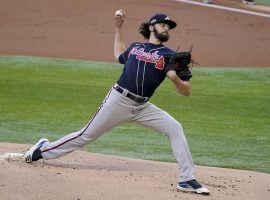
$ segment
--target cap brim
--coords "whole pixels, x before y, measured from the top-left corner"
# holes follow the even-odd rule
[[[151,24],[150,22],[149,25],[153,25],[159,23],[164,23],[169,25],[170,27],[170,29],[174,29],[177,25],[176,22],[175,22],[171,20],[166,20],[162,21],[159,21]]]
[[[169,25],[170,27],[170,29],[174,29],[177,25],[176,22],[175,22],[171,20],[166,20],[162,22],[158,22],[161,23],[165,23]]]

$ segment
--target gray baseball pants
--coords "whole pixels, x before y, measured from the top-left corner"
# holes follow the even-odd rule
[[[97,112],[85,127],[79,131],[69,134],[54,142],[49,142],[44,144],[41,149],[43,158],[46,159],[53,159],[62,156],[82,147],[95,140],[100,136],[114,127],[127,122],[134,122],[143,126],[165,134],[170,140],[173,153],[178,163],[180,172],[179,180],[180,182],[194,179],[194,165],[183,131],[181,124],[178,122],[166,112],[157,107],[149,102],[141,104],[134,101],[112,88],[103,101]]]

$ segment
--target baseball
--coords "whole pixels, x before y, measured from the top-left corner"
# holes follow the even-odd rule
[[[124,15],[122,11],[121,10],[117,10],[115,13],[115,17],[118,16],[123,16]]]

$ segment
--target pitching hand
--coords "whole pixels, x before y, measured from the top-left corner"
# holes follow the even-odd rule
[[[126,17],[126,15],[124,11],[125,10],[119,9],[121,10],[117,10],[115,13],[115,18],[114,16],[115,20],[115,24],[116,28],[121,28],[123,24]]]

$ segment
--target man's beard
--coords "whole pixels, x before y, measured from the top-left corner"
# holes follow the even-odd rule
[[[168,32],[158,33],[158,32],[154,26],[154,34],[157,39],[162,42],[167,42],[169,38],[169,36]]]

